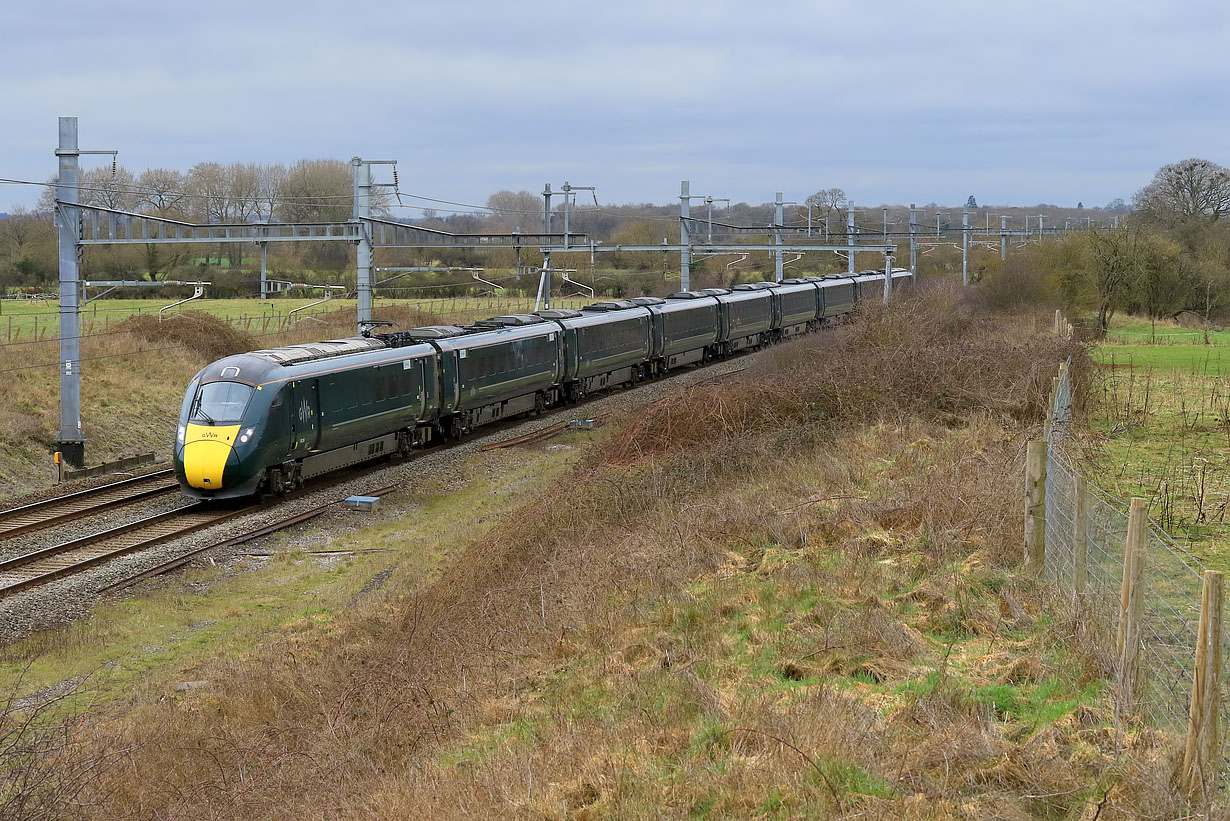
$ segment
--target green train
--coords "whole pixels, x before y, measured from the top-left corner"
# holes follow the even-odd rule
[[[174,463],[184,494],[200,499],[227,499],[287,492],[310,478],[329,471],[462,436],[483,424],[580,400],[596,390],[656,378],[676,368],[701,363],[810,331],[853,311],[860,300],[881,298],[885,272],[867,271],[848,276],[811,277],[619,301],[597,302],[581,310],[550,310],[496,317],[467,326],[434,326],[262,350],[226,357],[203,368],[187,386],[179,416]],[[894,289],[910,284],[914,277],[907,269],[891,272]]]

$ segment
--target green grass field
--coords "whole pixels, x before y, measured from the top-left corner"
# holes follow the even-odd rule
[[[338,311],[355,312],[356,300],[339,298],[320,303],[320,297],[307,298],[243,299],[197,299],[168,310],[167,316],[183,311],[203,311],[252,331],[271,328],[285,323],[293,310],[304,309],[290,321],[306,316],[317,316]],[[466,322],[500,313],[533,310],[534,298],[501,296],[433,299],[375,299],[374,310],[378,319],[381,307],[406,306],[455,322]],[[55,300],[2,300],[0,304],[0,345],[11,342],[24,342],[34,339],[54,339],[58,334],[58,308]],[[85,336],[108,332],[111,327],[134,315],[157,315],[160,309],[177,301],[168,297],[164,299],[102,299],[89,303],[81,313],[82,332]],[[576,308],[593,300],[581,297],[557,297],[552,300],[553,307]]]
[[[1230,351],[1230,332],[1213,332],[1207,346],[1201,333],[1159,322],[1154,343],[1149,322],[1132,317],[1115,320],[1107,339],[1092,351],[1100,372],[1092,387],[1094,395],[1091,423],[1096,439],[1093,480],[1118,497],[1141,496],[1149,499],[1150,514],[1177,539],[1218,570],[1230,566],[1230,527],[1225,519],[1230,495],[1230,467],[1225,456],[1230,448]]]

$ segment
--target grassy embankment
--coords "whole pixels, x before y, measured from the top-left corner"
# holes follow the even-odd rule
[[[1146,320],[1117,317],[1106,340],[1093,350],[1102,377],[1095,382],[1090,422],[1094,435],[1087,452],[1096,482],[1123,499],[1136,495],[1148,497],[1151,516],[1214,569],[1230,569],[1230,527],[1226,520],[1230,491],[1230,347],[1230,332],[1213,332],[1206,346],[1203,333],[1162,321],[1154,327]]]
[[[534,488],[528,480],[545,481],[567,468],[576,452],[571,446],[587,440],[589,433],[574,433],[551,440],[570,447],[515,454],[503,451],[474,458],[455,475],[416,480],[412,489],[386,498],[384,507],[371,514],[354,514],[354,529],[313,548],[340,552],[317,558],[288,546],[289,535],[274,536],[272,545],[227,567],[198,568],[143,586],[139,592],[97,605],[89,619],[41,632],[0,649],[0,692],[27,696],[38,692],[65,697],[55,710],[79,709],[85,703],[131,698],[134,692],[161,692],[178,682],[200,680],[212,660],[224,655],[239,656],[260,647],[272,630],[294,635],[330,627],[357,599],[382,586],[386,577],[396,572],[402,584],[417,584],[434,577],[473,532],[484,530],[507,505],[525,502]]]
[[[1053,338],[1025,336],[1022,325],[974,318],[950,299],[933,297],[822,336],[783,346],[737,378],[698,385],[612,424],[537,496],[473,535],[456,560],[439,562],[439,573],[394,573],[380,595],[270,632],[249,652],[197,663],[190,672],[211,685],[180,694],[153,685],[84,717],[26,788],[35,805],[62,810],[66,771],[97,775],[75,798],[97,801],[83,815],[257,818],[350,817],[658,817],[1101,818],[1177,817],[1183,807],[1167,786],[1175,749],[1151,732],[1113,726],[1104,668],[1019,573],[1021,443],[1039,429],[1053,366],[1065,352]],[[422,536],[387,524],[356,536],[415,555]]]

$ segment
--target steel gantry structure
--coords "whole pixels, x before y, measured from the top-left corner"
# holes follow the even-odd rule
[[[540,248],[544,256],[544,269],[550,270],[550,255],[560,253],[587,253],[591,254],[652,251],[680,254],[681,289],[690,289],[691,262],[695,255],[746,254],[757,251],[769,252],[775,256],[775,277],[778,282],[783,279],[784,253],[834,252],[848,255],[850,273],[854,272],[854,253],[869,252],[883,254],[889,266],[897,248],[886,233],[881,242],[856,243],[854,238],[857,232],[853,227],[854,211],[851,202],[849,213],[850,227],[845,244],[815,243],[806,240],[812,234],[809,226],[789,226],[784,224],[783,207],[793,203],[783,200],[781,192],[776,193],[774,222],[767,226],[739,226],[712,219],[712,203],[716,201],[730,201],[708,195],[691,195],[689,181],[685,180],[680,183],[680,241],[677,245],[666,242],[651,245],[620,244],[610,245],[594,242],[579,246],[545,245]],[[708,207],[705,218],[692,217],[690,207],[691,200],[704,200]],[[743,237],[769,240],[761,243],[735,241]],[[549,184],[544,192],[544,198],[552,195]],[[704,236],[704,242],[692,238]],[[786,242],[787,237],[797,241]]]

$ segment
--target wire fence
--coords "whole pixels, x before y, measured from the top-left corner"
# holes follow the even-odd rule
[[[1122,676],[1120,641],[1127,597],[1126,570],[1130,504],[1083,478],[1071,455],[1073,414],[1070,360],[1060,369],[1047,429],[1047,457],[1045,479],[1045,573],[1071,604],[1082,638],[1117,676]],[[1168,733],[1188,732],[1200,633],[1202,589],[1206,568],[1149,517],[1143,529],[1143,567],[1139,570],[1140,596],[1138,627],[1132,632],[1139,640],[1135,681],[1128,687],[1129,701],[1117,712],[1120,729],[1138,725]],[[1221,789],[1230,788],[1230,765],[1224,740],[1217,739],[1215,752]],[[1230,722],[1226,694],[1223,687],[1211,694],[1223,728]],[[1223,657],[1228,643],[1224,634],[1221,638]]]

